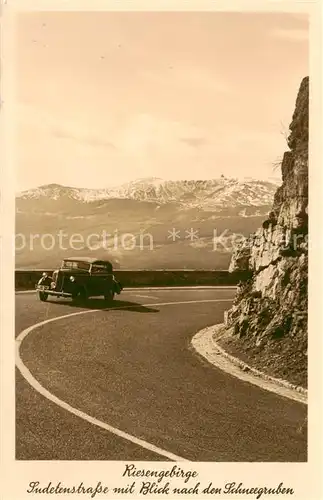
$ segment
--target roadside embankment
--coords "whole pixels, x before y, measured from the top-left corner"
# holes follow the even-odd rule
[[[254,360],[250,360],[247,356],[242,357],[239,351],[237,357],[223,348],[223,340],[231,337],[230,333],[226,328],[224,324],[219,324],[204,329],[195,334],[191,341],[191,346],[197,355],[214,366],[238,378],[285,397],[307,404],[307,389],[282,378],[278,378],[271,375],[269,370],[265,372],[259,369],[253,364]],[[262,364],[258,363],[259,367]]]

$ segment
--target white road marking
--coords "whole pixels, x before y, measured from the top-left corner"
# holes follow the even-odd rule
[[[133,294],[134,297],[136,297],[150,299],[158,300],[160,298],[152,295],[149,295],[151,296],[138,294]]]
[[[125,432],[97,419],[78,409],[73,407],[50,392],[37,381],[23,362],[20,353],[20,348],[24,339],[33,331],[38,328],[47,324],[64,319],[75,316],[110,310],[115,310],[129,308],[129,306],[81,311],[75,312],[45,320],[35,324],[22,331],[16,338],[16,365],[22,375],[31,386],[35,390],[43,396],[60,407],[86,421],[146,449],[152,452],[175,461],[190,461],[183,458]],[[230,299],[213,299],[211,300],[188,301],[174,302],[169,302],[150,304],[142,304],[143,307],[148,307],[152,305],[159,306],[176,305],[206,302],[224,302],[233,301]],[[137,305],[133,307],[139,307]]]
[[[164,292],[171,291],[197,292],[204,291],[210,291],[219,289],[222,290],[237,290],[237,286],[172,286],[174,287],[168,286],[162,286],[158,287],[139,287],[135,288],[129,287],[130,288],[125,287],[121,293],[127,292],[140,291],[156,291],[161,292],[166,291]]]

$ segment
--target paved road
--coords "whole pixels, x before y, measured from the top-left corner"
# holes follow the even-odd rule
[[[157,451],[162,450],[191,461],[307,461],[306,438],[296,432],[307,411],[305,405],[266,391],[235,378],[201,361],[189,348],[190,338],[200,329],[223,320],[223,312],[229,307],[234,293],[233,289],[183,290],[141,290],[125,291],[114,304],[115,309],[105,310],[101,301],[94,299],[87,308],[73,307],[68,300],[56,300],[45,303],[38,301],[35,294],[20,294],[16,296],[16,323],[17,335],[26,328],[45,320],[78,312],[88,312],[47,323],[31,331],[23,340],[20,347],[21,359],[32,379],[37,381],[55,398],[67,405],[67,409],[46,398],[30,385],[18,370],[16,377],[16,459],[22,460],[168,460]],[[128,434],[130,438],[122,437],[86,421],[82,416],[87,415]],[[70,407],[82,412],[80,417],[70,412]],[[137,437],[149,446],[144,447],[135,442]]]

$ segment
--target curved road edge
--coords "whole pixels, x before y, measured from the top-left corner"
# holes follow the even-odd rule
[[[186,458],[174,454],[149,442],[139,438],[98,419],[72,406],[59,398],[44,387],[40,383],[32,374],[23,361],[21,356],[20,349],[23,342],[26,337],[35,330],[45,325],[68,318],[90,314],[99,313],[106,309],[89,309],[84,311],[84,310],[53,317],[34,324],[21,331],[16,338],[15,343],[15,362],[16,366],[23,377],[34,390],[53,403],[87,422],[101,428],[149,451],[173,461],[181,462],[182,461],[191,461]],[[202,300],[194,300],[170,302],[155,302],[141,305],[148,307],[152,305],[157,306],[168,306],[182,304],[187,304],[203,302],[231,302],[231,299],[206,299]],[[124,307],[117,307],[116,310],[124,309]],[[110,311],[115,308],[109,308]]]
[[[296,386],[282,379],[278,379],[264,373],[248,365],[239,359],[227,353],[216,341],[213,336],[223,330],[224,324],[217,324],[201,330],[194,335],[191,341],[191,348],[201,357],[218,368],[240,379],[261,387],[261,388],[307,405],[307,390],[301,387]]]

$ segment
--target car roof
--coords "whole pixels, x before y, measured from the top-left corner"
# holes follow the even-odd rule
[[[110,261],[91,257],[69,257],[62,260],[66,261],[81,262],[85,262],[91,264],[95,263],[100,264],[107,264],[112,265]]]

